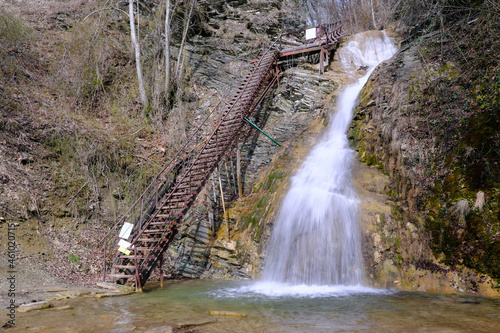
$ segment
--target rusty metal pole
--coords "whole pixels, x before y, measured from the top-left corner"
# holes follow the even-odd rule
[[[278,142],[273,138],[261,129],[251,121],[247,118],[245,116],[244,120],[245,120],[255,128],[258,130],[271,140],[277,145],[281,147],[281,144]]]
[[[103,266],[103,282],[106,282],[106,261],[107,239],[105,239],[104,245],[104,249]]]
[[[226,227],[227,232],[226,235],[226,241],[229,241],[230,235],[229,230],[228,219],[226,210],[225,205],[224,195],[222,185],[220,173],[220,169],[221,168],[217,167],[218,178],[220,191],[221,198],[223,211],[224,219]]]
[[[137,257],[137,250],[135,246],[134,247],[134,254],[135,270],[136,288],[136,292],[142,292],[142,288],[141,284],[140,279],[138,268]]]
[[[318,16],[319,32],[319,46],[321,46],[321,35],[322,31],[321,26],[322,23],[321,18],[320,3],[318,1]]]
[[[142,230],[143,215],[144,201],[144,196],[141,196],[141,205],[139,219],[139,230]]]
[[[240,145],[238,145],[237,150],[237,176],[238,188],[238,192],[239,198],[242,198],[243,196],[242,190],[241,173],[241,149]]]
[[[158,208],[158,177],[156,177],[155,180],[155,206],[157,210]]]
[[[234,187],[234,193],[236,194],[238,187],[235,175],[235,169],[233,156],[231,154],[230,163],[230,173],[233,181]]]
[[[278,65],[278,61],[276,59],[275,63],[276,67],[276,74],[278,86],[278,91],[280,88],[279,73]]]
[[[164,254],[162,254],[160,258],[159,268],[160,272],[160,287],[163,288],[164,284],[164,274],[163,270],[164,258]]]
[[[231,194],[233,192],[232,190],[232,186],[229,175],[227,164],[227,158],[224,162],[225,171],[227,182],[228,180],[228,186]]]
[[[324,74],[324,56],[323,49],[320,49],[320,58],[319,75]]]

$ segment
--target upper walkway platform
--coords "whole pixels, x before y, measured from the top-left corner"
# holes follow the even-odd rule
[[[335,47],[342,37],[343,29],[340,21],[337,22],[321,25],[315,27],[280,35],[278,40],[280,52],[280,59],[298,55],[306,55],[319,52],[323,50],[330,51]]]

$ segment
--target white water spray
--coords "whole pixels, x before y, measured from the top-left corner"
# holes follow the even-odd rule
[[[277,284],[319,286],[356,286],[362,283],[363,271],[360,235],[357,218],[357,203],[356,194],[352,186],[351,169],[354,153],[349,147],[346,132],[351,121],[353,109],[358,95],[376,65],[392,56],[397,51],[384,32],[372,31],[354,36],[339,52],[342,64],[346,71],[352,72],[361,67],[368,66],[367,73],[354,84],[346,88],[341,96],[328,133],[322,141],[313,150],[292,180],[290,190],[285,197],[268,246],[263,278],[264,284],[269,283],[275,288]]]

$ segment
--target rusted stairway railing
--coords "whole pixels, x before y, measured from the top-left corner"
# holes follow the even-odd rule
[[[253,64],[251,71],[243,81],[232,98],[224,107],[216,126],[206,140],[188,153],[188,143],[157,176],[140,197],[128,210],[102,240],[104,244],[104,257],[103,282],[109,278],[122,284],[130,279],[134,280],[136,289],[140,290],[162,258],[165,252],[174,239],[184,215],[193,203],[206,181],[229,149],[236,145],[236,138],[243,132],[244,118],[249,117],[278,79],[279,71],[275,65],[278,59],[284,55],[280,52],[282,39],[278,38]],[[318,43],[324,45],[333,42],[334,31],[340,31],[336,25],[326,36],[319,34]],[[108,244],[112,240],[112,251],[108,251]],[[202,129],[203,123],[195,132],[195,136]],[[128,226],[132,230],[125,231]],[[113,263],[108,263],[110,258]]]
[[[322,25],[311,28],[293,32],[292,33],[282,34],[279,38],[281,51],[280,58],[296,55],[301,55],[313,52],[319,52],[322,48],[327,50],[330,48],[335,47],[342,37],[343,27],[339,21],[336,22]],[[283,44],[286,44],[287,40],[292,43],[298,44],[300,45],[288,45],[288,47],[283,47]]]
[[[149,187],[149,192],[154,187],[153,200],[146,200],[147,194],[143,195],[141,199],[136,202],[135,206],[141,206],[139,215],[134,218],[130,213],[125,216],[132,218],[129,222],[135,219],[134,228],[129,237],[121,242],[123,252],[117,252],[112,265],[112,273],[104,272],[104,280],[109,277],[122,282],[128,279],[134,279],[138,290],[145,283],[177,233],[179,225],[184,215],[225,153],[232,145],[244,125],[244,117],[248,117],[276,80],[278,73],[274,72],[273,68],[280,52],[273,47],[264,52],[258,62],[253,64],[253,69],[240,85],[235,96],[228,103],[223,112],[217,125],[203,145],[194,151],[192,155],[182,162],[184,170],[170,184],[166,183]],[[166,169],[163,173],[167,175],[170,170]],[[119,230],[115,227],[114,234]]]
[[[280,55],[280,59],[287,59],[291,57],[315,54],[319,53],[319,73],[323,75],[325,67],[324,62],[328,62],[328,55],[330,51],[336,48],[343,34],[343,27],[340,21],[338,21],[333,23],[321,25],[315,27],[286,34],[282,34],[279,38],[281,51]],[[287,43],[286,47],[283,46]]]

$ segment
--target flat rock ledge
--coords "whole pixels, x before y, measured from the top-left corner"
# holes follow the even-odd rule
[[[39,310],[44,309],[53,308],[53,304],[47,301],[40,301],[42,302],[37,302],[24,304],[20,305],[17,311],[20,312],[28,312],[34,310]]]
[[[101,288],[110,289],[108,290],[118,291],[122,292],[127,293],[135,291],[135,288],[130,286],[125,285],[121,285],[113,283],[103,282],[99,282],[95,285]]]
[[[88,294],[83,295],[83,297],[88,298],[94,298],[113,297],[127,295],[135,292],[133,291],[126,291],[128,292],[122,291],[112,291],[110,292],[92,292]]]
[[[238,317],[242,318],[247,316],[246,315],[241,313],[228,311],[209,311],[209,315],[214,316],[221,316],[234,317]]]
[[[217,320],[212,319],[209,319],[205,320],[201,320],[193,321],[181,322],[176,324],[176,328],[180,329],[194,326],[200,326],[217,322]]]
[[[145,331],[144,333],[173,333],[173,327],[166,325],[164,326],[153,328],[151,328]]]

